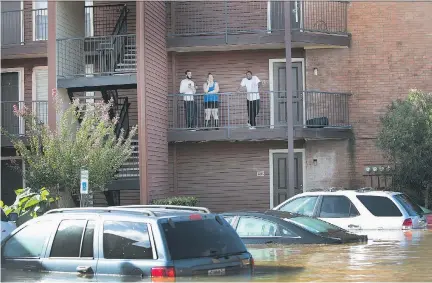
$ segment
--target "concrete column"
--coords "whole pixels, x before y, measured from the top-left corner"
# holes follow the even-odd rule
[[[292,91],[292,77],[291,54],[291,12],[290,1],[286,1],[284,4],[285,37],[286,65],[286,85],[287,95],[286,93],[287,100],[286,104],[287,110],[287,129],[288,151],[287,169],[289,197],[293,196],[295,193],[294,189],[295,179],[294,172],[295,174],[294,165],[294,132],[293,109],[293,103],[291,89]]]

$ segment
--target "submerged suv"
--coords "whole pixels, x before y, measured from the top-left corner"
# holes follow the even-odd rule
[[[62,274],[60,279],[64,279],[65,274],[82,277],[92,277],[96,275],[99,280],[106,281],[114,275],[119,281],[138,279],[173,279],[177,277],[190,278],[205,276],[242,275],[249,277],[253,269],[253,258],[231,225],[221,216],[203,211],[197,211],[153,206],[149,207],[141,206],[132,208],[113,207],[107,208],[78,208],[53,210],[24,224],[2,242],[1,250],[2,266],[2,281],[14,281],[4,276],[9,272],[20,270],[42,272],[55,279]]]
[[[283,211],[316,217],[347,230],[375,230],[386,229],[393,230],[425,228],[426,222],[422,209],[406,195],[400,192],[380,191],[374,191],[369,189],[353,190],[339,190],[331,189],[324,191],[317,191],[301,193],[285,201],[273,209]]]

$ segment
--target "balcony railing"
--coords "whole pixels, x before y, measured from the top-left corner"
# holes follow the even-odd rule
[[[58,65],[57,74],[59,78],[89,77],[96,76],[101,76],[130,73],[136,73],[136,34],[118,35],[82,38],[57,39],[57,51]]]
[[[1,12],[1,42],[2,46],[22,44],[35,41],[46,41],[48,37],[48,13],[47,9],[37,9],[27,10],[23,10],[9,11]]]
[[[188,100],[192,96],[180,94],[174,94],[168,95],[169,122],[169,129],[175,130],[225,128],[242,128],[253,126],[260,128],[287,127],[286,92],[260,92],[260,104],[248,102],[247,97],[256,94],[232,92],[234,93],[219,93],[218,111],[205,110],[204,95],[200,94],[193,95],[193,101]],[[293,108],[294,124],[297,126],[304,126],[317,128],[324,127],[350,127],[348,108],[348,100],[350,95],[346,93],[335,93],[311,91],[301,91],[293,94]],[[257,112],[255,123],[250,121],[249,117],[254,111]],[[217,114],[218,123],[215,123],[213,114]],[[210,117],[210,123],[206,123],[206,119]],[[186,109],[188,106],[193,108]]]
[[[12,135],[25,135],[25,124],[23,118],[19,117],[14,113],[14,109],[22,110],[26,108],[30,111],[37,117],[38,121],[42,123],[47,124],[48,120],[48,101],[1,101],[1,124],[2,129]]]
[[[247,33],[266,33],[279,32],[284,30],[284,1],[201,1],[197,2],[193,1],[181,2],[171,1],[167,6],[168,37],[227,35]],[[291,29],[296,30],[333,34],[347,34],[347,1],[291,1]]]

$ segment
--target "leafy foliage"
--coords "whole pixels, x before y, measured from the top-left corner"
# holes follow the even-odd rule
[[[126,139],[123,129],[118,139],[115,133],[115,128],[118,121],[118,117],[111,119],[109,114],[112,104],[103,102],[80,104],[78,100],[65,104],[59,97],[54,96],[57,115],[60,119],[57,123],[57,129],[53,130],[46,125],[41,123],[31,110],[26,108],[14,109],[16,115],[24,118],[26,125],[27,144],[17,137],[6,133],[11,139],[16,150],[26,164],[26,169],[23,173],[27,184],[32,188],[46,187],[50,188],[59,188],[60,191],[75,192],[79,190],[80,170],[84,168],[89,171],[89,187],[93,192],[104,190],[122,164],[129,158],[132,152],[131,139],[136,134],[137,126],[133,127]]]
[[[41,215],[50,209],[55,203],[58,199],[58,197],[53,197],[47,189],[43,188],[37,191],[35,191],[29,188],[19,189],[15,190],[16,198],[15,202],[10,206],[5,205],[1,200],[0,205],[3,209],[6,215],[8,215],[11,213],[17,213],[18,217],[24,217],[28,219],[37,217]]]
[[[198,199],[194,197],[178,196],[180,197],[173,197],[169,198],[159,199],[152,200],[151,204],[158,205],[172,205],[191,206],[196,206],[198,202]]]
[[[432,94],[423,92],[416,90],[411,90],[407,99],[394,101],[388,108],[387,113],[382,117],[381,122],[382,127],[379,133],[377,145],[386,155],[390,162],[394,163],[394,169],[393,186],[401,191],[410,190],[415,194],[420,195],[424,193],[423,190],[432,184]]]

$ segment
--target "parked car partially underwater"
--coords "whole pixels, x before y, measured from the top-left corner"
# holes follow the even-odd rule
[[[68,276],[75,278],[97,276],[98,280],[109,281],[113,278],[118,281],[153,280],[172,281],[179,277],[186,280],[211,276],[223,276],[247,279],[252,275],[254,262],[252,257],[236,232],[223,217],[200,208],[156,206],[143,206],[128,207],[54,209],[22,225],[4,240],[1,245],[2,272],[2,281],[16,281],[6,275],[19,270],[42,274],[46,280],[58,279],[64,280]]]
[[[2,208],[0,208],[1,218],[1,239],[2,241],[13,232],[14,229],[16,229],[16,221],[18,217],[16,213],[11,213],[8,215],[6,215]]]
[[[270,210],[265,212],[229,212],[221,214],[233,227],[246,245],[259,244],[333,244],[356,243],[367,242],[367,236],[353,234],[339,227],[313,217],[309,217],[280,211]]]

